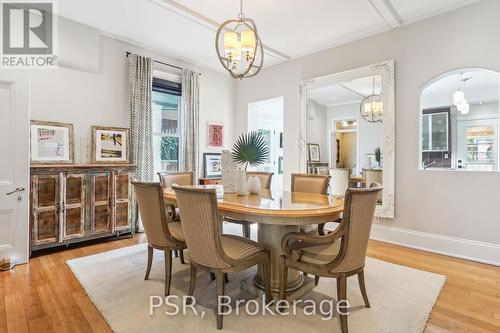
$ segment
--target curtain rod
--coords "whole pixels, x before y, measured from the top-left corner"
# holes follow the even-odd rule
[[[156,63],[160,64],[174,68],[181,70],[185,69],[184,68],[174,65],[163,62],[156,60],[152,60]],[[126,53],[127,58],[130,54],[131,56],[131,52],[126,52]],[[199,75],[201,75],[203,74],[198,72]]]

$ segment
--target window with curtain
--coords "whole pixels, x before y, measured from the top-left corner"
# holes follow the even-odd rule
[[[182,88],[180,83],[161,78],[153,77],[152,100],[153,122],[153,147],[154,165],[155,173],[169,171],[179,171],[179,158],[182,139],[181,131],[182,125],[181,100]]]

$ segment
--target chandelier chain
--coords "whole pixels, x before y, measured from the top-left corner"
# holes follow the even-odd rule
[[[240,0],[240,11],[238,15],[238,19],[241,20],[243,20],[245,18],[245,14],[243,12],[243,1],[245,0]]]

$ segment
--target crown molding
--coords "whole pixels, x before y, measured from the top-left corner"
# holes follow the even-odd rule
[[[151,2],[160,6],[172,12],[190,20],[206,28],[215,32],[221,24],[205,16],[200,13],[177,2],[173,0],[150,0]],[[282,62],[285,62],[291,58],[289,56],[267,45],[263,44],[264,52],[265,54],[274,58]]]

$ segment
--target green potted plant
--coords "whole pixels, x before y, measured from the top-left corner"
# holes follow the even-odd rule
[[[263,136],[256,131],[250,131],[252,132],[240,134],[233,146],[232,157],[236,164],[244,167],[238,175],[237,189],[237,193],[242,195],[246,194],[248,188],[250,193],[256,193],[260,192],[260,188],[261,186],[259,178],[255,176],[249,177],[248,183],[246,179],[246,171],[249,165],[255,167],[263,164],[267,159],[269,155],[269,147]]]

